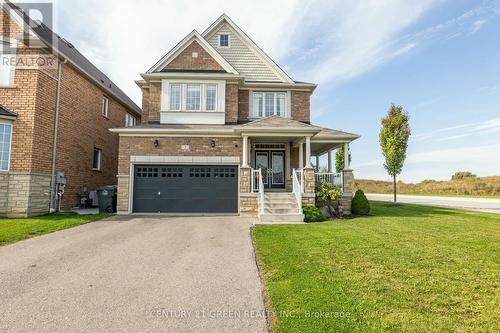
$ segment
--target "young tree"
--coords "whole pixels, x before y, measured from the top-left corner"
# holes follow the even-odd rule
[[[336,172],[339,173],[343,171],[344,169],[345,164],[344,163],[345,156],[344,151],[344,145],[343,145],[339,148],[337,148],[335,156],[335,164]],[[349,152],[349,163],[351,163],[352,162],[351,155]]]
[[[392,104],[387,115],[382,120],[382,126],[379,137],[381,147],[385,160],[384,166],[389,175],[393,177],[394,200],[394,204],[397,204],[396,183],[396,177],[401,173],[406,156],[408,142],[411,131],[409,124],[409,117],[408,113],[404,111],[402,106]]]

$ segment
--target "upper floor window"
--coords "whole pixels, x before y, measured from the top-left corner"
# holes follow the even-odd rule
[[[201,85],[199,84],[189,84],[187,85],[186,94],[186,110],[189,111],[200,111],[201,109]]]
[[[230,39],[229,34],[219,34],[219,47],[229,47],[230,45]]]
[[[252,101],[253,106],[252,113],[253,117],[265,117],[276,116],[287,117],[288,113],[287,92],[253,92],[253,96]]]
[[[11,142],[12,132],[12,124],[8,123],[4,123],[0,122],[0,171],[9,171],[10,157]]]
[[[101,160],[102,150],[97,148],[94,148],[93,157],[93,170],[100,171],[101,169]]]
[[[103,95],[102,106],[102,115],[106,117],[108,117],[109,111],[109,101],[108,97],[104,96]]]
[[[6,40],[0,36],[0,87],[10,87],[14,85],[15,72],[16,58],[16,51],[15,47],[11,47],[11,42]]]
[[[132,116],[132,115],[127,112],[125,114],[125,127],[131,127],[136,125],[136,118]]]
[[[224,81],[196,81],[178,82],[167,80],[163,80],[162,111],[173,111],[206,112],[224,112]]]

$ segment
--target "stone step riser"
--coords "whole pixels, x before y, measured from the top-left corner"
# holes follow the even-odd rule
[[[298,209],[298,207],[296,203],[295,202],[293,203],[266,203],[264,206],[264,208],[274,208],[291,209]]]
[[[300,212],[298,208],[296,209],[270,208],[265,208],[265,214],[300,214]]]

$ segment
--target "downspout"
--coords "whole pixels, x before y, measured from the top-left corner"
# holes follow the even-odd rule
[[[55,204],[55,171],[57,151],[58,127],[58,123],[60,108],[60,101],[61,79],[62,65],[68,62],[67,61],[66,57],[63,62],[58,61],[57,78],[56,101],[55,115],[54,124],[54,132],[52,152],[51,176],[50,191],[50,213],[56,211]]]

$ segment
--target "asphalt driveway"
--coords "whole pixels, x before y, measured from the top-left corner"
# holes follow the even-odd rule
[[[80,332],[99,331],[230,332],[266,332],[262,290],[254,257],[250,234],[251,219],[236,217],[214,217],[174,218],[150,217],[116,217],[20,242],[0,248],[0,331],[14,332],[20,331]]]

